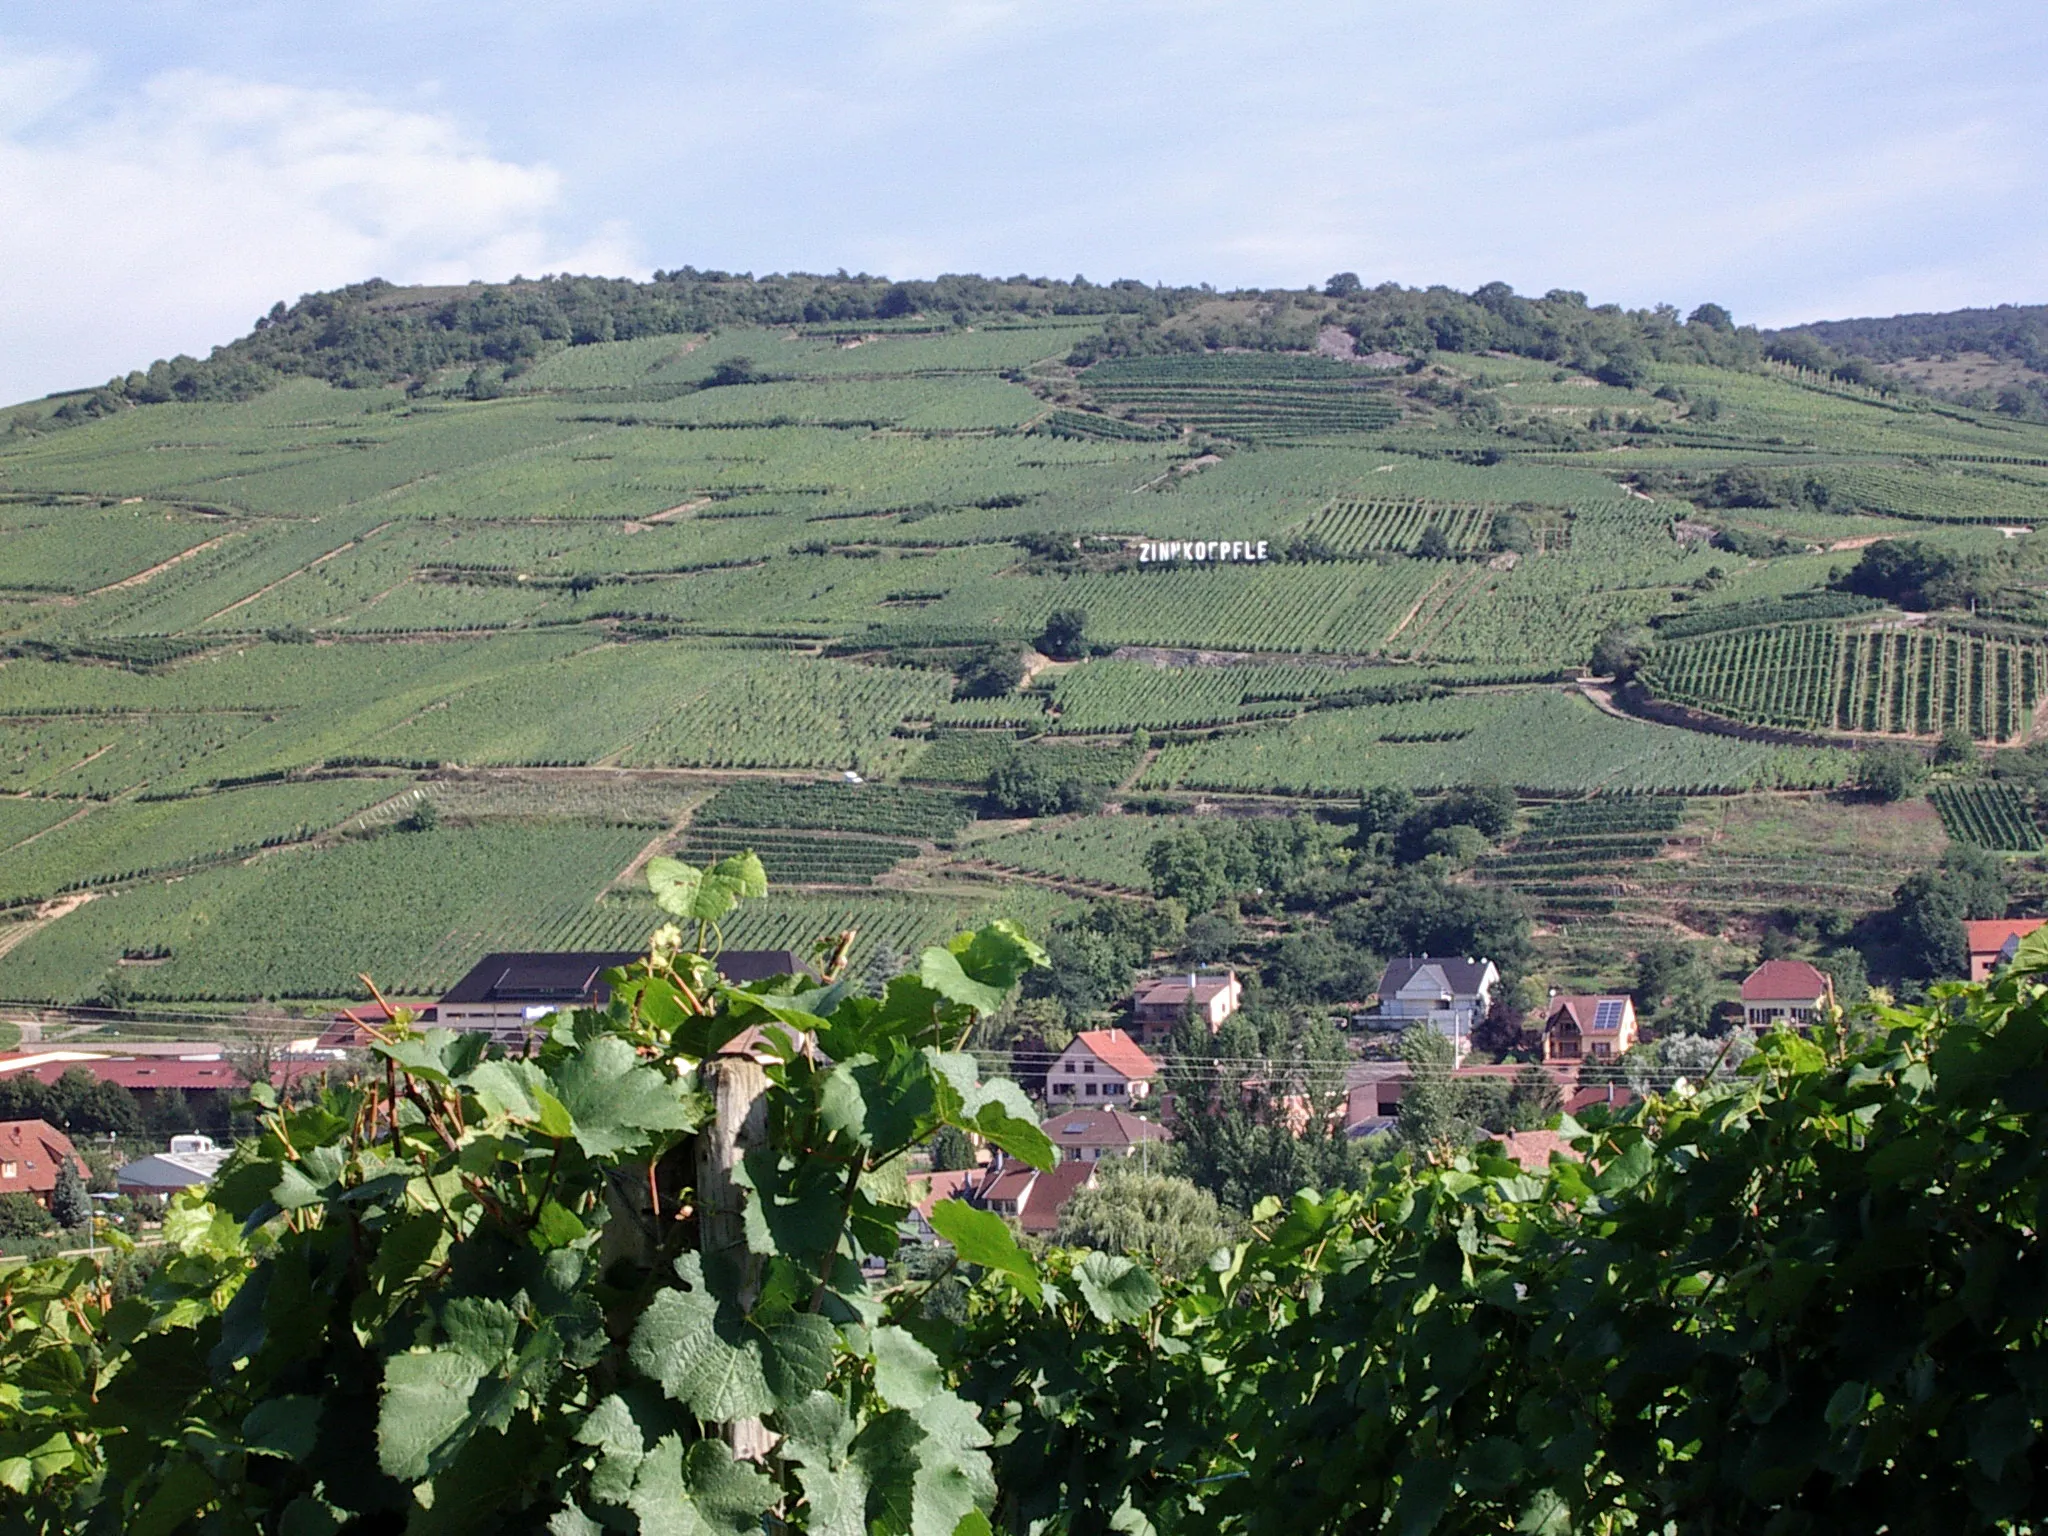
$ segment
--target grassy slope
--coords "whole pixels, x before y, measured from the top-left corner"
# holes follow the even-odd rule
[[[2000,545],[1992,528],[2048,515],[2047,470],[2048,431],[1962,411],[1928,411],[1789,373],[1668,365],[1627,391],[1525,359],[1443,356],[1425,379],[1485,392],[1516,436],[1461,422],[1458,409],[1384,387],[1398,422],[1331,432],[1347,410],[1301,403],[1324,383],[1260,379],[1149,398],[1125,376],[1115,408],[1143,420],[1180,410],[1263,443],[1044,435],[1032,422],[1099,403],[1061,359],[1094,323],[1068,320],[864,340],[746,330],[562,349],[493,401],[293,381],[241,404],[151,405],[69,430],[0,441],[0,700],[0,794],[0,869],[0,890],[35,895],[127,871],[214,863],[176,884],[161,874],[49,924],[0,957],[0,996],[89,997],[124,950],[171,947],[170,963],[120,968],[137,996],[325,995],[369,962],[425,987],[486,942],[638,942],[650,914],[605,888],[703,795],[703,772],[976,781],[1011,729],[1072,739],[1045,752],[1154,789],[1323,798],[1387,779],[1429,786],[1491,776],[1546,795],[1616,788],[1732,794],[1837,781],[1846,758],[1611,719],[1537,678],[1579,666],[1607,626],[1818,586],[1850,540],[1923,532],[1966,551]],[[1625,965],[1629,918],[1729,929],[1781,897],[1866,903],[1941,844],[1937,822],[1855,874],[1865,829],[1828,800],[1722,799],[1715,837],[1662,854],[1594,948]],[[878,664],[889,646],[1029,637],[1059,607],[1083,607],[1099,643],[1253,653],[1260,665],[1179,673],[1103,658],[1051,673],[1020,702],[953,703],[944,673]],[[887,875],[893,891],[793,898],[751,925],[777,940],[853,923],[867,945],[907,946],[1018,892],[938,855]],[[1710,516],[1800,546],[1766,561],[1678,543],[1671,526],[1690,506],[1628,494],[1637,470],[1745,467],[1821,473],[1857,490],[1862,509],[1752,508]],[[1306,564],[1163,571],[1045,565],[1014,541],[1048,531],[1126,538],[1288,540],[1326,532],[1338,558]],[[962,851],[1048,877],[1142,886],[1143,818],[1063,825]],[[429,771],[445,825],[427,839],[388,831],[396,816],[351,817]],[[1494,569],[1477,546],[1504,508],[1542,528],[1545,552]],[[1378,704],[1355,690],[1435,678],[1454,698]],[[166,642],[190,655],[143,672],[92,659]],[[719,364],[745,357],[773,381],[697,391]],[[1451,528],[1465,560],[1416,559],[1420,527]],[[220,781],[318,773],[343,781],[216,793]],[[237,864],[247,844],[315,833],[303,851]],[[275,935],[317,898],[326,916],[274,957]],[[985,728],[925,747],[930,722]],[[1612,425],[1640,417],[1660,430],[1629,438]],[[391,893],[382,900],[330,902],[334,890]],[[1443,457],[1506,447],[1497,464]],[[1560,977],[1582,962],[1558,939]]]

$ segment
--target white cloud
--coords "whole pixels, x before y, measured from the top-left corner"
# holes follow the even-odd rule
[[[157,74],[126,93],[107,90],[76,55],[16,58],[0,68],[0,279],[10,297],[0,316],[0,402],[92,383],[181,350],[198,355],[241,332],[274,300],[379,274],[397,281],[462,281],[552,270],[627,272],[640,266],[632,240],[618,223],[565,249],[550,227],[563,190],[554,169],[495,157],[449,116],[389,106],[350,92],[283,86],[188,70]]]

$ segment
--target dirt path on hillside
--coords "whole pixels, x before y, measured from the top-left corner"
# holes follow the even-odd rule
[[[230,532],[222,534],[186,550],[143,571],[86,593],[88,598],[142,586],[158,575],[223,543],[234,535]]]
[[[87,802],[72,813],[56,823],[42,829],[19,841],[0,850],[0,852],[12,853],[33,843],[39,839],[74,823],[88,814],[94,807],[93,802]]]
[[[391,522],[387,521],[346,542],[222,609],[179,633],[189,633],[259,599],[290,581],[343,554],[391,526]]]
[[[1423,608],[1445,583],[1452,580],[1454,573],[1447,572],[1422,593],[1396,626],[1391,630],[1382,642],[1382,648],[1390,647],[1403,631],[1412,623]]]
[[[652,527],[692,514],[713,504],[714,497],[704,495],[643,518],[626,520],[622,525],[623,532],[631,533],[645,531]]]
[[[95,899],[97,892],[77,892],[60,897],[40,906],[33,918],[9,925],[0,930],[0,958],[46,926],[72,911]]]

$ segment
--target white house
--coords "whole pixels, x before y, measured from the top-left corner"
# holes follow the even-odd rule
[[[1381,1020],[1427,1023],[1451,1040],[1460,1059],[1467,1052],[1472,1028],[1491,1008],[1493,990],[1500,982],[1499,972],[1490,960],[1461,957],[1405,957],[1387,965],[1376,992]]]
[[[1127,1103],[1147,1098],[1158,1065],[1127,1033],[1115,1028],[1079,1033],[1055,1062],[1046,1079],[1046,1096],[1049,1101]]]

